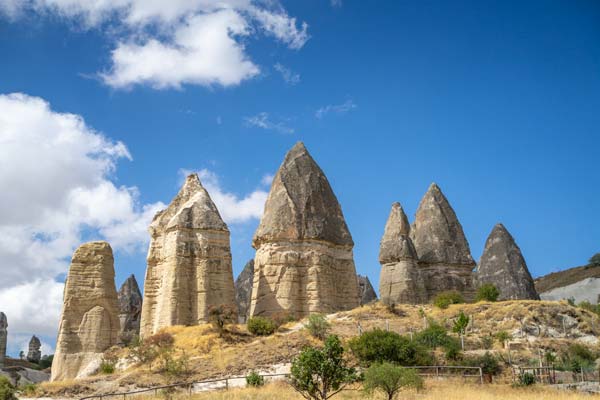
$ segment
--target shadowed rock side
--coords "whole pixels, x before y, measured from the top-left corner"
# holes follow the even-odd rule
[[[367,276],[357,275],[359,289],[360,305],[364,305],[372,302],[377,300],[377,295],[368,277]]]
[[[386,304],[396,304],[403,303],[416,304],[426,302],[427,294],[423,280],[419,272],[417,253],[409,236],[410,226],[407,218],[400,204],[396,202],[392,206],[385,228],[384,234],[380,243],[379,261],[382,266],[380,278],[380,299]]]
[[[254,277],[250,315],[271,315],[281,312],[288,312],[299,318],[317,312],[324,313],[350,309],[359,305],[358,287],[352,250],[353,241],[344,219],[341,208],[325,175],[310,155],[303,144],[299,142],[288,152],[273,181],[262,218],[253,240],[253,246],[256,250]]]
[[[525,299],[540,300],[532,278],[520,249],[517,245],[512,236],[502,224],[497,224],[493,229],[486,242],[483,254],[480,261],[477,272],[477,280],[479,285],[486,283],[494,284],[500,292],[499,300],[518,300]]]
[[[210,307],[224,304],[235,307],[235,297],[232,271],[229,230],[220,215],[215,205],[196,174],[191,174],[187,179],[180,191],[167,208],[156,215],[149,228],[151,239],[148,255],[141,323],[141,336],[151,335],[164,327],[176,325],[194,325],[208,321],[208,311]]]
[[[35,363],[39,363],[41,358],[41,343],[39,339],[34,335],[31,339],[28,346],[27,360],[30,362]]]
[[[428,302],[440,292],[448,290],[456,290],[462,292],[466,299],[474,299],[473,270],[475,264],[470,253],[470,249],[461,225],[448,201],[437,185],[433,182],[421,201],[410,234],[419,259],[420,272],[425,284]]]
[[[112,250],[108,243],[100,241],[83,244],[74,253],[65,285],[63,305],[56,348],[52,366],[51,381],[73,379],[94,373],[99,366],[103,352],[117,343],[119,327],[117,294],[114,281],[114,262]]]
[[[0,367],[3,367],[5,363],[7,343],[7,330],[8,326],[7,319],[6,315],[2,312],[0,312]]]
[[[142,296],[135,276],[132,273],[123,284],[118,292],[120,325],[119,338],[119,343],[128,343],[140,334],[140,327],[142,307]]]
[[[250,307],[254,270],[254,260],[250,259],[246,264],[235,282],[236,302],[238,310],[238,319],[240,323],[245,323],[247,319]]]

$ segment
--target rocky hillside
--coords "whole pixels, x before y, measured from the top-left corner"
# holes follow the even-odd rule
[[[535,280],[535,287],[541,298],[545,300],[559,300],[563,299],[574,298],[576,302],[588,301],[596,305],[600,291],[600,266],[587,265],[572,268],[540,277]]]

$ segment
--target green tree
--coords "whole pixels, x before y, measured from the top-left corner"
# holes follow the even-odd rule
[[[600,253],[596,253],[596,254],[592,256],[589,260],[589,265],[596,266],[600,266]]]
[[[423,379],[412,369],[406,369],[387,362],[374,364],[365,371],[364,378],[364,389],[369,395],[376,391],[381,391],[386,395],[388,400],[393,400],[401,389],[407,387],[412,387],[420,390],[423,386]]]
[[[251,372],[251,373],[246,376],[246,380],[247,386],[255,387],[259,387],[264,385],[265,381],[264,382],[264,377],[254,371]]]
[[[418,343],[396,333],[375,328],[377,329],[365,332],[361,336],[353,338],[349,342],[349,346],[352,352],[360,361],[362,365],[368,366],[374,363],[390,362],[408,366],[430,364],[431,358],[427,351]]]
[[[325,400],[330,398],[344,389],[346,385],[355,381],[357,378],[354,368],[348,367],[343,357],[344,350],[338,337],[333,335],[326,338],[323,349],[311,347],[306,348],[293,360],[291,368],[290,385],[306,399]]]
[[[327,320],[325,316],[321,314],[312,314],[308,317],[308,321],[305,326],[313,337],[323,340],[326,336],[330,328],[330,324]]]
[[[460,311],[460,312],[453,324],[453,332],[458,334],[460,335],[461,343],[461,348],[464,352],[464,335],[466,331],[466,329],[469,323],[470,319],[467,315],[465,315],[463,311]]]
[[[493,284],[487,283],[479,287],[477,292],[476,301],[483,301],[496,302],[500,294],[499,290]]]

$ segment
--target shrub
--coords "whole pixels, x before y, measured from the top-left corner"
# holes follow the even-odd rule
[[[387,362],[374,364],[365,371],[364,378],[364,389],[369,396],[376,391],[381,391],[387,396],[388,400],[393,400],[403,387],[412,387],[418,390],[423,388],[423,379],[413,370],[400,367]]]
[[[493,284],[488,283],[481,285],[478,289],[476,297],[476,301],[483,301],[496,302],[500,294],[499,290]]]
[[[267,336],[273,334],[277,328],[275,322],[268,318],[259,316],[250,318],[247,322],[248,331],[254,335],[261,336]]]
[[[462,335],[464,334],[469,323],[470,319],[467,315],[465,315],[463,311],[460,311],[460,312],[453,324],[453,332]]]
[[[440,293],[434,298],[433,303],[436,306],[442,309],[446,309],[449,305],[454,304],[460,304],[465,302],[464,298],[460,292],[456,291],[446,291]]]
[[[363,365],[367,366],[375,363],[390,362],[408,366],[428,364],[431,360],[430,355],[417,343],[412,341],[408,338],[395,333],[379,329],[365,332],[361,336],[351,339],[348,344],[353,354],[360,360]]]
[[[153,362],[160,357],[164,368],[167,359],[174,350],[174,339],[172,335],[166,332],[160,332],[145,339],[135,339],[130,348],[129,354],[128,358],[138,364],[147,364],[151,371]]]
[[[115,372],[115,367],[118,361],[118,356],[114,350],[115,349],[110,349],[104,353],[102,357],[101,363],[99,369],[100,372],[104,374],[111,374]]]
[[[596,314],[600,315],[600,305],[595,305],[586,300],[583,301],[577,304],[577,308],[578,307]]]
[[[106,374],[111,374],[115,372],[115,365],[111,363],[109,363],[103,360],[100,365],[99,369],[101,373]]]
[[[434,349],[442,346],[447,343],[448,339],[448,335],[446,330],[444,327],[433,320],[429,320],[429,326],[415,335],[415,340],[419,343],[428,348]]]
[[[482,347],[487,350],[492,349],[493,345],[493,340],[492,336],[483,336],[481,339]]]
[[[294,314],[291,313],[286,311],[283,311],[273,314],[271,318],[277,328],[287,323],[297,321],[297,319]]]
[[[589,260],[589,265],[594,266],[600,266],[600,253],[595,253]]]
[[[209,321],[216,329],[221,336],[224,333],[226,324],[231,324],[236,322],[237,318],[237,313],[236,309],[232,306],[227,304],[222,304],[218,306],[213,306],[209,307],[208,312]]]
[[[32,383],[27,383],[19,388],[20,392],[24,394],[26,398],[27,397],[36,397],[38,388],[36,384]]]
[[[257,372],[253,371],[251,373],[246,376],[246,380],[247,386],[258,387],[263,386],[265,382],[264,381],[264,377],[260,375]]]
[[[583,370],[590,369],[593,367],[596,356],[590,349],[583,345],[578,343],[572,343],[562,355],[562,360],[563,368],[575,372],[580,372]]]
[[[189,356],[184,352],[178,356],[175,356],[174,348],[173,350],[162,353],[161,358],[162,366],[162,370],[168,375],[172,377],[179,377],[184,376],[189,374]]]
[[[293,360],[291,368],[290,385],[307,399],[326,400],[342,390],[348,384],[356,381],[357,377],[355,370],[347,366],[343,356],[344,350],[339,339],[336,335],[332,335],[326,338],[324,348],[322,349],[312,347],[308,347],[302,350],[300,354]]]
[[[15,397],[16,390],[8,378],[2,375],[0,375],[0,400],[16,400],[16,395]]]
[[[41,357],[39,365],[40,369],[43,369],[50,368],[52,364],[54,355],[45,355]]]
[[[308,317],[308,321],[305,326],[313,337],[323,340],[326,336],[330,328],[330,325],[323,314],[312,314]]]
[[[510,340],[511,339],[511,335],[508,332],[504,331],[499,331],[494,335],[497,341],[504,347],[506,342]]]
[[[501,370],[498,360],[491,353],[487,352],[485,354],[477,358],[476,361],[477,366],[481,367],[484,374],[493,375],[497,375]]]
[[[518,380],[518,385],[521,386],[530,386],[536,383],[536,379],[534,375],[532,373],[526,372],[519,375]]]
[[[448,360],[456,361],[462,359],[461,345],[459,341],[455,338],[451,337],[447,337],[446,341],[443,345],[445,357]]]

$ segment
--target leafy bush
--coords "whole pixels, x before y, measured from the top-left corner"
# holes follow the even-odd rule
[[[263,386],[265,382],[264,381],[264,377],[260,375],[257,372],[253,371],[251,373],[246,376],[246,380],[247,386],[258,387]]]
[[[103,360],[100,365],[100,367],[99,369],[101,373],[106,374],[113,374],[115,371],[115,365],[107,362]]]
[[[313,337],[323,340],[326,337],[327,333],[330,329],[330,325],[323,314],[312,314],[308,317],[308,321],[305,326]]]
[[[518,385],[521,386],[530,386],[536,383],[536,379],[535,377],[532,373],[526,372],[519,375],[518,380]]]
[[[129,354],[128,358],[137,364],[146,364],[151,371],[152,365],[157,358],[161,358],[163,367],[165,366],[166,360],[174,350],[174,339],[171,334],[164,332],[160,332],[145,339],[135,339],[130,348]]]
[[[600,305],[595,305],[586,300],[583,301],[577,304],[577,307],[581,308],[596,314],[600,316]]]
[[[499,290],[492,284],[488,283],[480,286],[478,289],[476,297],[476,301],[483,301],[496,302],[500,294]]]
[[[344,350],[338,337],[333,335],[326,338],[324,348],[322,349],[312,347],[308,347],[302,350],[300,354],[293,360],[291,368],[290,384],[307,399],[326,400],[342,390],[348,384],[356,381],[357,377],[354,368],[348,367],[343,357]]]
[[[431,363],[431,357],[425,349],[416,342],[412,341],[408,338],[395,333],[379,329],[365,332],[361,336],[351,339],[348,344],[353,354],[360,360],[361,364],[367,366],[375,363],[390,362],[408,366],[417,365],[425,365]]]
[[[276,323],[272,320],[266,317],[256,316],[257,317],[252,317],[247,321],[247,325],[248,331],[254,335],[261,336],[267,336],[273,334],[277,328]]]
[[[237,322],[237,312],[235,308],[231,305],[227,304],[222,304],[218,306],[213,306],[209,307],[208,312],[209,321],[216,329],[221,336],[224,333],[226,324],[231,324]]]
[[[600,266],[600,253],[595,253],[589,260],[589,265],[594,266]]]
[[[596,356],[590,349],[583,345],[578,343],[572,343],[562,355],[561,358],[563,368],[575,372],[580,372],[584,370],[593,368]]]
[[[415,340],[419,343],[428,348],[434,349],[442,346],[447,343],[448,339],[448,335],[446,330],[444,327],[433,320],[429,320],[429,326],[415,335]]]
[[[460,334],[464,334],[469,323],[470,319],[467,315],[465,315],[463,311],[460,311],[460,312],[453,324],[453,332],[456,333]]]
[[[184,351],[176,357],[174,349],[173,350],[165,352],[161,355],[162,370],[168,375],[175,378],[188,375],[190,373],[189,364],[189,357]]]
[[[377,363],[368,368],[364,375],[364,389],[366,393],[370,395],[376,391],[381,391],[387,396],[388,400],[393,400],[401,389],[405,387],[412,387],[418,390],[423,388],[423,379],[417,374],[415,370],[403,368],[387,362],[385,363]]]
[[[464,298],[460,292],[456,291],[447,291],[439,293],[434,299],[432,303],[436,306],[442,309],[446,309],[452,304],[460,304],[465,302]]]
[[[16,395],[15,397],[16,390],[8,378],[2,375],[0,375],[0,400],[16,400]]]
[[[27,383],[19,388],[20,392],[26,396],[24,397],[37,397],[37,391],[38,387],[36,384],[32,383]]]
[[[110,349],[104,353],[100,364],[99,371],[104,374],[111,374],[115,372],[115,368],[118,361],[118,356],[114,350],[115,349]]]
[[[497,375],[501,370],[500,365],[496,357],[494,357],[491,353],[487,352],[481,356],[476,359],[476,366],[482,367],[482,373],[492,375]]]
[[[447,360],[456,361],[462,359],[461,345],[458,339],[448,336],[445,343],[443,345],[444,353]]]

